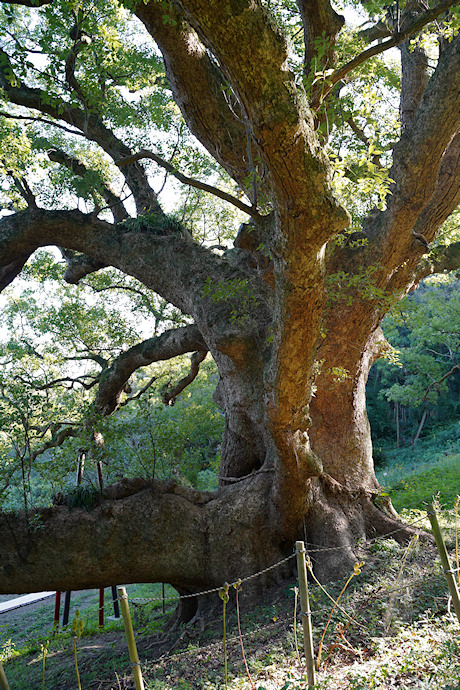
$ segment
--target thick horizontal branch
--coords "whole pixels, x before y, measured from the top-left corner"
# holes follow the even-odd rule
[[[146,150],[141,150],[140,152],[117,162],[117,166],[121,168],[136,161],[146,158],[151,159],[167,171],[182,183],[204,191],[214,195],[230,203],[245,213],[255,218],[260,217],[255,207],[251,207],[224,191],[193,178],[188,177],[181,173],[170,163],[153,152]]]
[[[422,14],[414,21],[409,24],[402,30],[393,34],[391,38],[367,49],[355,57],[340,68],[334,71],[327,79],[327,83],[322,85],[321,89],[317,90],[312,96],[310,103],[313,109],[317,109],[336,84],[344,79],[348,74],[375,55],[381,54],[389,49],[397,46],[413,35],[418,32],[444,12],[457,3],[457,0],[445,0],[438,5]]]
[[[170,231],[162,225],[162,217],[146,219],[145,226],[139,228],[125,224],[115,225],[78,211],[51,211],[35,209],[17,213],[0,219],[0,266],[6,267],[4,273],[11,274],[10,264],[31,255],[39,247],[52,245],[80,252],[95,261],[114,267],[135,278],[185,314],[191,315],[200,328],[206,328],[206,344],[211,331],[224,340],[232,334],[247,337],[248,333],[259,327],[259,323],[267,318],[272,292],[260,276],[242,270],[229,259],[221,257],[192,241],[188,235],[184,235],[174,226]],[[246,293],[215,302],[204,289],[206,285],[233,285],[236,281],[244,281],[253,296],[249,310],[253,318],[236,323],[231,320],[235,310],[248,314]],[[193,347],[190,352],[201,348]]]
[[[248,478],[246,482],[214,492],[205,492],[178,485],[171,481],[124,480],[104,490],[104,498],[90,509],[62,505],[36,510],[27,515],[0,513],[0,542],[2,546],[2,558],[0,570],[0,593],[19,593],[40,591],[47,588],[58,591],[105,587],[115,582],[167,582],[183,591],[193,593],[252,575],[287,555],[275,544],[273,525],[267,518],[267,506],[270,502],[270,474],[259,474]],[[238,524],[238,537],[245,544],[252,542],[255,524],[259,525],[259,537],[265,544],[264,556],[245,554],[243,567],[241,558],[235,559],[235,550],[221,548],[228,540],[228,524]],[[251,482],[250,491],[244,491],[247,482]],[[122,552],[123,558],[111,557]]]
[[[109,415],[116,409],[120,402],[122,392],[131,375],[138,369],[158,361],[164,361],[185,353],[199,351],[205,355],[208,349],[197,327],[192,325],[166,331],[156,337],[144,341],[132,347],[117,357],[108,369],[106,369],[101,379],[95,403],[96,408],[101,414]]]

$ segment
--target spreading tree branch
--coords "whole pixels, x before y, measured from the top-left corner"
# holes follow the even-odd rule
[[[442,384],[446,379],[453,375],[456,370],[460,370],[460,363],[456,363],[445,375],[441,377],[441,379],[430,384],[427,389],[423,398],[423,401],[426,401],[431,390],[434,388],[439,391]]]
[[[425,250],[414,238],[421,234],[429,243],[433,240],[438,229],[454,209],[459,200],[460,152],[460,137],[457,133],[460,125],[460,112],[458,106],[458,93],[460,89],[460,36],[456,36],[441,54],[436,70],[430,79],[418,106],[412,125],[403,132],[400,140],[393,149],[393,165],[388,175],[393,181],[386,211],[374,222],[376,228],[380,228],[380,233],[387,234],[388,244],[382,246],[384,252],[391,253],[391,257],[384,256],[383,262],[391,261],[400,267],[391,280],[395,286],[414,272],[419,261],[420,253]]]
[[[52,435],[51,439],[47,441],[30,453],[30,463],[34,463],[35,458],[52,448],[60,447],[67,438],[80,436],[81,430],[73,426],[65,425],[62,429],[62,424],[58,423],[51,426]]]
[[[89,171],[89,170],[83,163],[73,156],[60,149],[52,148],[47,151],[49,159],[64,166],[70,170],[75,174],[83,178]],[[113,216],[116,223],[126,220],[129,216],[123,205],[122,201],[110,188],[110,187],[101,180],[98,190],[106,202]]]
[[[247,190],[247,178],[250,173],[249,162],[246,158],[246,132],[239,105],[231,108],[228,101],[228,84],[215,62],[210,56],[192,28],[184,21],[184,16],[171,2],[166,10],[160,2],[137,3],[134,11],[158,45],[163,55],[167,78],[175,99],[190,130],[242,189]],[[165,21],[165,11],[169,21]]]
[[[119,403],[118,408],[120,408],[127,405],[133,401],[139,399],[153,384],[158,378],[157,376],[154,376],[149,379],[147,383],[139,389],[135,395],[126,398],[126,399]]]
[[[456,0],[444,0],[435,7],[428,10],[413,21],[407,24],[405,28],[400,31],[395,32],[388,40],[367,49],[358,55],[341,67],[333,72],[327,79],[327,83],[323,85],[313,93],[310,102],[312,109],[317,109],[336,84],[344,79],[347,75],[369,59],[390,49],[397,46],[418,32],[444,12],[452,7],[456,4]]]
[[[143,226],[139,228],[124,224],[115,225],[79,211],[50,211],[32,208],[0,219],[0,266],[5,267],[3,273],[8,280],[17,275],[20,259],[24,264],[26,255],[30,256],[39,247],[52,245],[80,252],[95,261],[112,266],[137,279],[183,313],[192,315],[195,320],[203,319],[203,304],[206,303],[207,320],[210,314],[222,325],[222,339],[233,329],[237,332],[253,329],[259,320],[267,318],[267,305],[271,298],[270,289],[257,274],[244,273],[229,260],[192,241],[188,235],[183,235],[174,228],[170,232],[162,226],[162,218],[146,218]],[[250,282],[251,293],[254,297],[251,309],[255,310],[244,329],[239,323],[232,326],[231,316],[236,307],[247,310],[242,297],[215,302],[204,292],[204,286],[208,283],[220,285],[237,278]]]
[[[170,388],[166,385],[162,391],[162,402],[166,405],[170,406],[174,405],[176,398],[187,386],[191,384],[198,374],[202,362],[206,357],[208,351],[203,351],[199,352],[194,352],[191,357],[191,363],[190,372],[176,384]]]
[[[115,359],[109,368],[105,371],[100,383],[95,403],[95,408],[105,415],[110,414],[119,406],[123,390],[133,372],[141,367],[146,366],[154,362],[167,360],[187,352],[198,351],[205,356],[207,352],[207,347],[197,327],[192,325],[166,331],[160,335],[142,342],[130,348]]]
[[[35,7],[39,7],[50,4],[54,0],[0,0],[1,3],[6,4],[10,4],[21,5],[33,8]]]
[[[48,94],[38,88],[30,87],[20,82],[14,75],[14,71],[9,57],[4,50],[0,47],[0,85],[7,99],[13,104],[36,110],[52,117],[58,121],[63,121],[78,129],[90,140],[95,142],[116,162],[131,155],[130,149],[121,141],[105,125],[101,117],[92,110],[88,112],[72,106],[59,97],[50,102]],[[145,170],[136,161],[125,169],[124,173],[126,181],[133,194],[139,214],[148,210],[154,210],[161,213],[156,196],[148,181]]]
[[[147,158],[154,161],[182,183],[204,191],[214,195],[230,203],[245,213],[255,218],[259,218],[259,214],[254,206],[249,206],[233,196],[224,191],[195,179],[187,176],[181,173],[170,163],[151,151],[145,150],[141,151],[127,158],[120,160],[116,165],[121,168],[135,161]]]
[[[68,389],[73,389],[77,383],[87,390],[89,390],[99,383],[100,376],[83,375],[78,377],[63,377],[50,381],[45,384],[41,384],[39,385],[27,380],[21,376],[17,375],[15,379],[20,381],[31,388],[38,391],[48,390],[61,385]],[[84,381],[88,378],[92,380],[89,382]],[[63,385],[65,384],[71,384],[69,385]]]
[[[15,260],[8,264],[4,266],[0,266],[0,292],[6,287],[18,276],[28,259],[30,254],[26,253],[18,256]]]

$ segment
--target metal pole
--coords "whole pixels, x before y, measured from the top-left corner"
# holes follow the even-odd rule
[[[57,591],[55,595],[55,600],[54,619],[54,623],[55,627],[59,627],[60,614],[61,596],[61,592]]]
[[[439,553],[452,600],[455,612],[460,624],[460,600],[459,593],[456,581],[453,575],[453,571],[451,567],[447,551],[439,525],[435,508],[433,504],[429,504],[428,509],[428,516],[431,524],[432,530]]]
[[[0,689],[3,690],[10,690],[10,689],[3,667],[1,660],[0,663]]]
[[[120,613],[116,586],[112,586],[111,588],[113,604],[115,618],[120,618]]]
[[[301,612],[303,628],[304,646],[307,670],[307,679],[308,687],[313,688],[315,684],[315,679],[314,658],[311,619],[311,613],[309,603],[309,599],[305,555],[305,546],[303,541],[296,541],[297,564],[301,607]]]
[[[63,627],[68,626],[69,616],[70,601],[71,595],[71,591],[66,591],[65,594],[63,617],[62,623]]]
[[[99,608],[98,612],[99,614],[98,619],[100,629],[101,628],[103,628],[104,624],[104,588],[100,588],[99,591]]]
[[[129,608],[127,592],[125,587],[118,587],[118,596],[120,603],[125,631],[133,674],[134,681],[136,690],[144,690],[144,686],[140,664],[136,646],[132,624]]]

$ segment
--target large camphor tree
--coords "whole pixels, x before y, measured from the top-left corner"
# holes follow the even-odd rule
[[[102,500],[89,511],[60,505],[0,516],[0,592],[64,590],[139,581],[172,583],[181,593],[194,593],[261,570],[290,554],[298,537],[315,546],[314,566],[320,579],[341,575],[355,559],[353,548],[362,539],[391,532],[401,526],[375,480],[364,389],[371,364],[388,349],[379,326],[390,306],[428,273],[458,266],[458,244],[429,248],[458,203],[460,171],[460,46],[454,2],[401,2],[390,8],[374,0],[349,5],[362,15],[358,29],[346,28],[344,17],[326,0],[148,0],[120,5],[114,0],[60,2],[56,0],[8,0],[1,3],[2,39],[0,66],[3,195],[10,198],[9,212],[0,219],[0,284],[2,289],[14,281],[36,249],[54,244],[68,261],[64,280],[75,284],[111,267],[135,279],[185,316],[185,322],[128,347],[104,364],[92,405],[93,419],[115,413],[139,367],[192,352],[191,381],[206,355],[214,359],[220,378],[213,398],[225,416],[218,491],[207,492],[165,481],[126,480],[104,489]],[[242,214],[233,227],[234,248],[210,245],[164,209],[153,172],[162,169],[185,185]],[[68,425],[57,421],[42,433],[41,444],[52,450],[71,436]],[[88,415],[81,431],[96,447],[102,438]],[[276,569],[257,581],[266,584],[287,573]],[[78,209],[65,183],[88,202]],[[168,137],[173,122],[178,136],[175,147]]]

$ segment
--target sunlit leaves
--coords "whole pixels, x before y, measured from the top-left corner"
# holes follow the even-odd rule
[[[460,296],[458,279],[447,276],[439,276],[428,280],[414,295],[402,301],[387,318],[384,323],[386,337],[398,348],[400,366],[398,371],[387,369],[385,396],[390,400],[414,407],[426,401],[436,403],[441,393],[446,391],[451,382],[448,377],[441,381],[444,375],[450,371],[455,364],[460,363]]]

